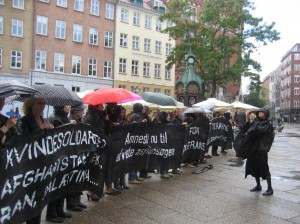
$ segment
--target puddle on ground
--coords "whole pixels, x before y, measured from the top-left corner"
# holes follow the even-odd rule
[[[244,166],[245,163],[243,159],[242,161],[242,158],[233,158],[228,160],[226,160],[232,164],[229,164],[229,166],[240,167]]]
[[[293,174],[293,176],[274,176],[274,177],[272,176],[273,179],[276,179],[286,181],[300,181],[300,171],[290,171],[291,174]]]

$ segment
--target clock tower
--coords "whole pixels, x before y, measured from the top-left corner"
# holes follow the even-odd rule
[[[191,106],[196,103],[202,100],[203,95],[203,80],[195,71],[195,65],[196,61],[195,59],[195,55],[190,51],[189,53],[185,55],[185,62],[186,64],[184,73],[182,77],[176,82],[175,86],[176,96],[178,101],[184,103],[185,106]]]

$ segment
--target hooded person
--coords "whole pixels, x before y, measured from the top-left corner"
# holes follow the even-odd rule
[[[244,136],[244,139],[239,147],[244,151],[244,157],[247,158],[246,165],[245,174],[245,178],[249,175],[253,176],[256,180],[256,186],[249,191],[253,192],[262,190],[260,183],[260,178],[267,181],[267,190],[262,194],[265,196],[273,195],[273,191],[271,183],[271,175],[269,170],[268,161],[268,153],[272,145],[274,138],[274,130],[270,118],[269,119],[270,114],[267,109],[262,109],[256,112],[256,120],[250,123],[250,113],[248,110],[246,113],[246,122],[244,126],[241,131],[241,135]]]

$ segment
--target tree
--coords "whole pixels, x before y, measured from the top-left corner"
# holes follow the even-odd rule
[[[268,104],[268,100],[266,99],[265,92],[261,84],[262,84],[258,76],[257,78],[252,78],[252,79],[248,88],[249,93],[248,94],[244,96],[244,102],[251,105],[261,108],[267,105]]]
[[[270,42],[279,40],[279,33],[273,29],[275,22],[268,25],[264,23],[262,18],[256,18],[251,15],[250,11],[255,9],[252,2],[248,0],[207,0],[202,6],[198,16],[188,0],[173,0],[168,5],[169,11],[161,16],[161,20],[166,20],[172,22],[173,26],[167,28],[163,31],[169,34],[173,38],[181,42],[174,47],[172,52],[167,59],[169,66],[173,65],[182,66],[182,60],[190,48],[198,59],[197,68],[207,84],[211,84],[212,88],[211,98],[216,96],[217,85],[224,84],[231,80],[237,81],[241,82],[241,76],[250,77],[250,79],[256,79],[260,76],[256,73],[262,70],[260,64],[251,58],[252,53],[258,48],[260,44],[266,45]],[[192,19],[197,17],[198,20]]]

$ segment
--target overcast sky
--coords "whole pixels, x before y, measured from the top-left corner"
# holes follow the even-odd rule
[[[256,10],[251,13],[256,17],[262,17],[264,21],[268,24],[274,21],[276,23],[275,28],[280,34],[281,39],[273,43],[270,43],[266,46],[261,46],[258,51],[255,55],[254,59],[259,62],[262,66],[262,72],[260,73],[261,79],[262,79],[279,66],[281,59],[287,51],[291,49],[296,43],[300,43],[300,0],[251,0],[254,4],[256,6]],[[247,81],[243,80],[243,93],[246,89],[247,84],[248,85]]]

